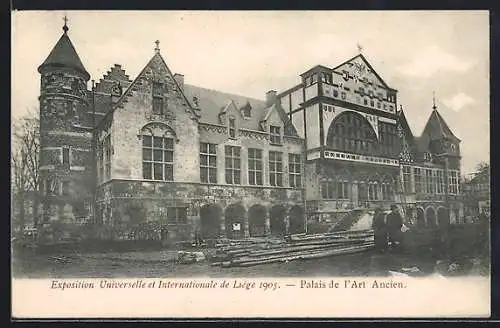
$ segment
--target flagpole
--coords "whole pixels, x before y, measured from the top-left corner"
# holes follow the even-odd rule
[[[95,105],[95,82],[96,81],[92,80],[92,138],[91,142],[92,152],[92,203],[91,207],[92,209],[91,213],[92,223],[96,224],[96,199],[97,181],[96,148],[96,121],[95,116],[96,112]]]

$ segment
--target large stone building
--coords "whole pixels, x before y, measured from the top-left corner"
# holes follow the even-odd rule
[[[397,92],[385,83],[361,54],[334,68],[317,66],[302,74],[300,83],[285,92],[268,91],[264,101],[205,89],[184,83],[184,75],[172,73],[161,54],[157,42],[153,57],[132,81],[119,64],[114,66],[88,90],[90,77],[71,42],[66,24],[63,34],[47,58],[38,69],[41,75],[40,109],[41,155],[40,175],[45,220],[78,223],[87,222],[99,227],[103,238],[125,238],[135,226],[167,226],[169,239],[190,240],[197,229],[206,237],[225,236],[233,238],[286,232],[302,232],[307,228],[305,222],[338,221],[353,209],[362,210],[397,202],[423,226],[439,225],[437,217],[448,221],[447,208],[453,221],[460,213],[460,205],[456,200],[460,163],[459,143],[435,107],[421,136],[417,137],[411,133],[402,110],[397,109]]]

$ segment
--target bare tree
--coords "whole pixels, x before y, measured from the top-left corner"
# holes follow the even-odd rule
[[[487,173],[489,173],[490,168],[490,164],[486,162],[482,161],[484,162],[481,162],[476,165],[476,169],[478,174]]]
[[[13,122],[12,131],[11,168],[12,179],[11,181],[12,195],[15,200],[14,204],[18,204],[19,208],[19,223],[22,229],[25,222],[25,202],[28,196],[33,199],[33,215],[37,216],[38,202],[39,178],[40,144],[39,131],[39,118],[36,111],[31,111]]]

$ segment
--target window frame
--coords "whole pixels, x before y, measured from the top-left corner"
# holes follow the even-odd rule
[[[290,153],[288,155],[288,160],[289,182],[289,186],[293,188],[302,188],[302,157],[300,154]]]
[[[269,151],[269,185],[276,187],[284,187],[283,179],[283,175],[284,171],[283,166],[283,153],[278,151]]]
[[[263,154],[263,150],[259,148],[248,148],[248,185],[261,186],[264,184],[264,173]],[[258,164],[260,164],[260,169],[258,168]]]
[[[200,145],[200,181],[203,183],[207,183],[216,184],[218,179],[217,178],[217,144],[201,142]],[[203,172],[206,171],[206,180],[205,182]],[[206,158],[206,164],[203,164],[203,158]]]
[[[188,218],[188,207],[186,206],[175,206],[173,207],[167,207],[167,225],[187,225],[188,223],[187,216]],[[179,215],[182,214],[184,215]]]
[[[142,167],[143,171],[142,175],[144,180],[169,182],[174,181],[174,167],[175,145],[175,141],[174,137],[165,135],[161,136],[150,135],[142,135]],[[162,177],[161,179],[156,177],[156,170],[158,165],[161,165],[161,171]],[[150,166],[150,173],[149,177],[146,176],[146,165]],[[157,139],[161,139],[162,146],[160,147],[154,143]],[[161,160],[155,159],[155,155],[159,151],[161,154]],[[146,151],[150,152],[150,159],[147,159]],[[145,144],[147,139],[151,141],[150,145]],[[167,157],[171,160],[166,160]],[[165,155],[169,153],[169,156]]]
[[[165,98],[164,94],[165,90],[164,91],[165,86],[164,83],[158,82],[153,82],[152,91],[152,110],[153,114],[158,115],[164,115],[165,111]]]
[[[241,147],[235,146],[225,145],[225,180],[226,184],[233,185],[241,185]],[[240,163],[237,166],[236,163]],[[227,178],[230,177],[230,179]]]
[[[274,145],[282,145],[282,138],[281,131],[281,127],[279,126],[270,125],[269,130],[270,139],[270,143]]]

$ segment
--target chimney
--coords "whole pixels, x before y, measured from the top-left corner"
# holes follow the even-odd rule
[[[271,90],[266,93],[266,105],[269,106],[273,105],[276,101],[277,92],[275,90]]]
[[[183,92],[184,88],[184,75],[177,73],[175,73],[173,77],[174,77],[175,81],[179,84],[179,86]]]

